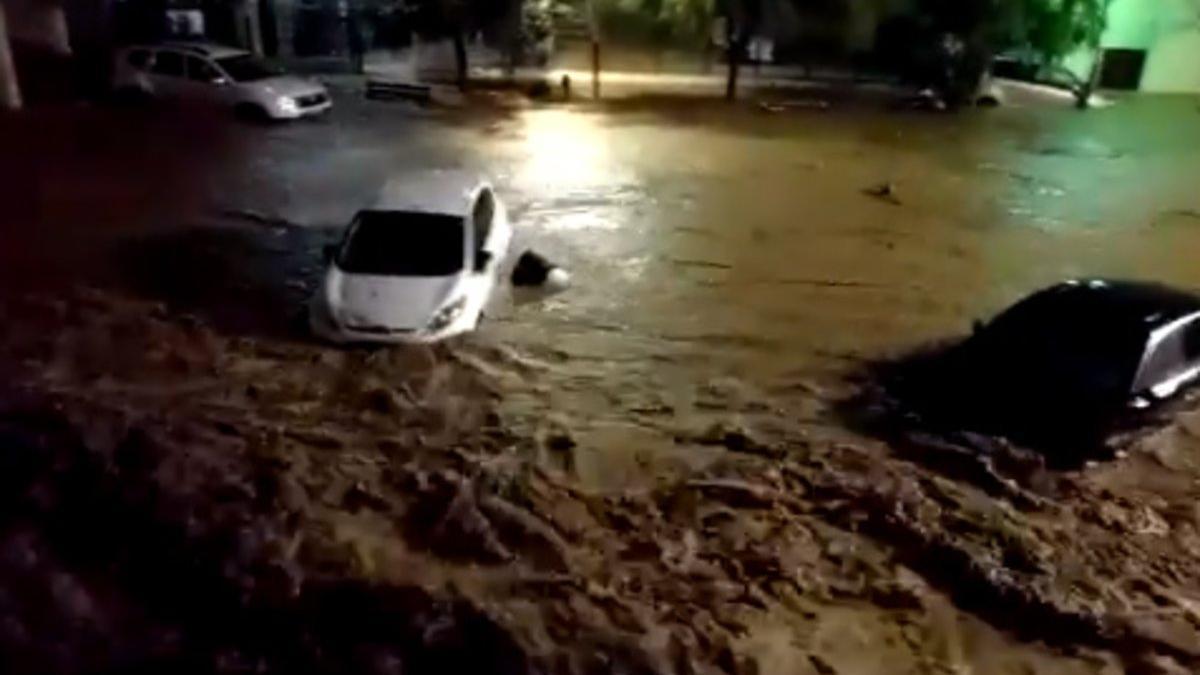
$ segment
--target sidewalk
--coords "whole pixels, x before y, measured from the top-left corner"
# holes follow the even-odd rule
[[[713,73],[705,74],[600,71],[600,93],[602,98],[637,96],[651,94],[724,97],[727,73],[723,68],[714,68]],[[910,92],[907,88],[885,81],[859,81],[848,78],[807,79],[802,68],[770,66],[757,69],[753,66],[744,66],[739,75],[739,95],[751,92],[758,94],[772,91],[805,92],[827,91],[832,88],[850,88],[863,92],[888,95],[903,95]],[[570,78],[573,98],[588,99],[593,97],[593,78],[590,70],[549,68],[519,68],[511,73],[501,68],[472,68],[470,74],[471,83],[483,86],[512,83],[523,87],[541,81],[558,88],[564,76]],[[402,82],[412,82],[412,68],[406,64],[391,64],[375,62],[367,65],[364,73],[367,79]],[[447,82],[426,82],[432,86],[453,85]]]
[[[738,98],[807,98],[894,101],[913,96],[916,92],[912,87],[880,78],[856,78],[848,73],[814,73],[798,66],[749,66],[743,67],[739,75]],[[649,96],[675,96],[719,99],[724,97],[727,74],[725,69],[715,67],[711,73],[661,73],[618,71],[600,71],[600,97],[607,100]],[[527,89],[539,81],[548,84],[556,96],[561,95],[561,83],[564,77],[570,78],[572,100],[593,100],[593,76],[590,70],[567,68],[519,68],[512,72],[496,67],[477,67],[470,70],[471,85],[481,89],[504,87]],[[1073,107],[1075,100],[1071,92],[1056,87],[994,77],[992,91],[1002,104],[1021,107]],[[368,63],[363,76],[369,80],[413,82],[413,70],[408,64]],[[440,98],[455,98],[458,92],[449,77],[426,81]],[[1096,92],[1092,99],[1092,107],[1101,108],[1116,102]]]

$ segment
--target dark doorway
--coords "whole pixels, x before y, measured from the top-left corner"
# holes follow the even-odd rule
[[[1146,51],[1134,49],[1105,49],[1104,57],[1099,86],[1104,89],[1129,90],[1138,90],[1146,58]]]

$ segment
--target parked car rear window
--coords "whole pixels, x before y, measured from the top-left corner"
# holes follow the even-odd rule
[[[247,54],[217,59],[216,61],[234,81],[243,82],[259,80],[281,75],[282,71],[274,66],[252,55]]]
[[[464,267],[464,223],[462,218],[439,214],[386,211],[362,211],[353,223],[336,261],[338,268],[351,273],[396,276],[444,276],[460,272]]]
[[[157,74],[182,77],[184,73],[184,60],[183,55],[175,52],[165,51],[159,51],[156,56],[151,71]]]
[[[1200,361],[1200,319],[1191,322],[1185,329],[1183,344],[1184,356],[1188,363],[1192,363]]]

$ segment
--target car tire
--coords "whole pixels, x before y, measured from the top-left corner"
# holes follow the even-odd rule
[[[235,106],[234,110],[235,116],[244,121],[253,123],[264,124],[272,120],[266,109],[257,104],[251,103],[240,103]]]

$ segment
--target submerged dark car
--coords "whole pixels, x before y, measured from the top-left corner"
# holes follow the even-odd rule
[[[1143,410],[1176,394],[1200,375],[1200,297],[1155,283],[1093,280],[1066,282],[1033,294],[976,329],[973,335],[926,365],[923,376],[904,378],[905,393],[922,417],[938,425],[1001,435],[1059,457],[1073,457],[1096,450],[1117,424],[1130,419],[1128,413]]]

